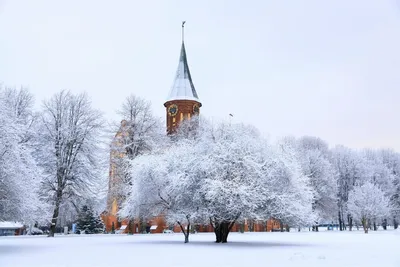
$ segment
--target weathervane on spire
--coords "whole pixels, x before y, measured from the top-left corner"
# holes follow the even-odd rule
[[[186,22],[187,21],[182,21],[182,42],[184,42],[184,25]]]

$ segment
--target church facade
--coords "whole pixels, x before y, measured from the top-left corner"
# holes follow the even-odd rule
[[[191,119],[194,115],[199,115],[202,104],[200,101],[193,82],[189,68],[184,40],[182,39],[181,49],[178,66],[175,78],[169,94],[164,104],[166,111],[166,132],[170,135],[175,133],[180,122],[187,119]],[[107,233],[115,230],[126,233],[140,233],[144,232],[161,233],[167,230],[171,230],[175,232],[181,232],[180,226],[168,226],[161,215],[145,222],[124,220],[120,220],[117,215],[121,200],[114,193],[115,189],[122,181],[119,177],[117,165],[115,163],[114,159],[123,157],[125,155],[118,150],[112,149],[110,153],[109,189],[107,204],[107,210],[102,213],[102,218],[105,224]],[[277,220],[271,219],[267,221],[257,221],[245,220],[244,224],[236,224],[231,231],[254,231],[258,232],[271,231],[277,231],[283,229]],[[124,137],[125,132],[124,128],[126,123],[122,121],[119,131],[115,135],[112,147],[118,147],[119,140]],[[213,232],[211,225],[194,225],[194,230],[198,232]],[[183,35],[183,23],[182,25],[182,37]]]

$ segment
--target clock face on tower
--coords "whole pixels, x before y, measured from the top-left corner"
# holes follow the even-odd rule
[[[193,107],[193,111],[195,114],[199,113],[199,105],[197,104],[196,103]]]
[[[171,116],[175,116],[177,114],[178,110],[178,109],[177,105],[173,104],[169,106],[168,109],[168,114]]]

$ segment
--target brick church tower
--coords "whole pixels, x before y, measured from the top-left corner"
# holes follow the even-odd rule
[[[185,21],[182,24],[182,43],[180,57],[175,79],[167,99],[164,105],[166,108],[166,119],[167,133],[170,134],[174,133],[180,122],[186,119],[190,119],[194,115],[198,115],[202,105],[199,99],[192,80],[188,64],[184,40],[184,27]]]

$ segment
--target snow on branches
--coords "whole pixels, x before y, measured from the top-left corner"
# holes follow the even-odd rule
[[[367,182],[359,187],[355,187],[350,193],[348,203],[348,211],[352,214],[353,218],[362,224],[364,229],[365,233],[368,233],[368,229],[370,225],[380,219],[384,218],[390,214],[390,209],[389,198],[385,196],[385,193],[376,185],[370,182]]]
[[[27,90],[23,88],[19,90],[7,88],[0,88],[0,194],[0,221],[4,220],[19,221],[27,223],[31,223],[42,218],[46,213],[46,205],[40,201],[38,196],[41,179],[41,171],[34,159],[37,116],[33,110],[33,97]]]
[[[38,161],[45,174],[45,179],[42,183],[42,192],[43,196],[51,200],[53,204],[53,216],[51,220],[50,236],[54,236],[54,232],[59,215],[60,206],[64,200],[74,196],[83,196],[88,195],[95,184],[95,182],[100,176],[99,169],[100,136],[103,123],[102,117],[100,112],[92,108],[88,97],[84,94],[75,95],[68,91],[61,91],[48,100],[44,102],[44,108],[41,117],[41,123],[38,135],[40,146],[38,150]]]
[[[174,142],[155,153],[136,158],[132,163],[132,191],[120,214],[122,216],[135,217],[144,214],[155,215],[164,214],[170,223],[179,222],[183,220],[186,225],[194,222],[199,223],[212,223],[216,231],[217,242],[226,242],[229,231],[235,221],[246,218],[266,220],[273,216],[283,220],[295,219],[304,222],[310,219],[312,194],[308,184],[308,178],[301,173],[300,167],[295,161],[290,153],[269,145],[254,128],[238,125],[217,124],[213,126],[203,121],[197,130],[197,134],[187,137],[175,138]]]

